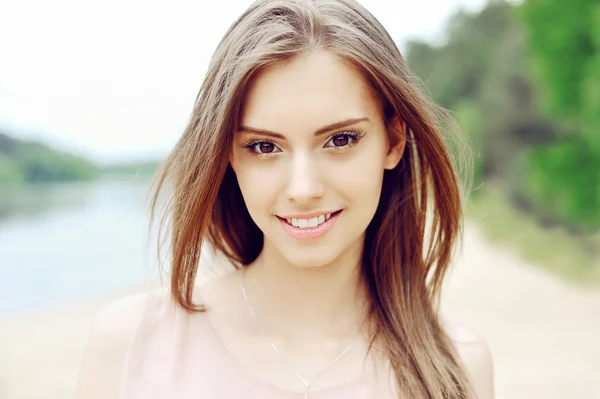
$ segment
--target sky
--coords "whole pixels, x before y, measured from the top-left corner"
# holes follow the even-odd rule
[[[189,117],[210,58],[220,39],[232,22],[251,4],[252,0],[227,0],[213,1],[189,0],[101,0],[0,0],[0,131],[7,131],[20,137],[38,139],[64,150],[77,152],[99,163],[133,162],[165,156],[180,137]],[[445,21],[460,8],[475,11],[481,9],[486,0],[359,0],[386,28],[402,50],[407,40],[414,38],[441,41]]]

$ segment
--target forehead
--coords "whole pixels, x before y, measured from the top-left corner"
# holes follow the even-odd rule
[[[351,118],[364,117],[377,118],[380,111],[377,101],[360,73],[354,68],[334,55],[323,51],[319,51],[296,57],[287,62],[271,66],[256,77],[249,87],[243,106],[240,121],[242,125],[277,131],[285,134],[317,129],[331,123]]]

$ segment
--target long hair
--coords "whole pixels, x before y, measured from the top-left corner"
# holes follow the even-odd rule
[[[168,225],[170,236],[170,286],[174,301],[188,312],[203,311],[203,306],[193,303],[192,296],[203,244],[207,244],[236,267],[246,267],[257,258],[263,247],[263,235],[248,213],[229,159],[244,97],[250,81],[266,68],[313,50],[327,51],[345,60],[358,71],[381,102],[386,122],[398,114],[406,124],[406,145],[401,161],[395,169],[385,171],[382,192],[376,213],[366,232],[361,273],[368,289],[373,323],[396,378],[399,395],[417,398],[453,399],[473,397],[468,378],[438,318],[437,307],[442,282],[461,232],[462,220],[459,180],[443,135],[443,112],[423,95],[394,42],[380,23],[355,0],[259,0],[252,4],[229,29],[217,47],[196,100],[188,126],[157,174],[152,201],[152,224],[160,194],[170,184],[170,198],[160,223],[160,232]]]

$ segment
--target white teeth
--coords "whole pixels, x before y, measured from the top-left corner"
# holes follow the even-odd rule
[[[323,223],[331,217],[331,214],[327,214],[325,215],[320,215],[320,216],[308,219],[304,219],[294,218],[286,219],[288,223],[289,223],[296,227],[301,228],[313,228]]]

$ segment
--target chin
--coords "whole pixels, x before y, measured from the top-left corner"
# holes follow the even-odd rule
[[[323,261],[323,259],[317,259],[312,257],[310,258],[304,258],[302,259],[298,258],[292,259],[288,258],[288,260],[292,266],[298,269],[314,270],[326,268],[332,262]]]
[[[286,251],[282,251],[283,256],[285,257],[290,264],[298,268],[307,269],[317,269],[326,267],[330,265],[340,258],[343,250],[339,248],[332,248],[331,245],[325,245],[319,248],[307,248],[289,249]]]
[[[274,230],[271,240],[266,237],[265,246],[271,251],[278,252],[280,257],[284,259],[290,266],[300,269],[321,269],[333,265],[338,266],[337,262],[355,264],[358,259],[359,263],[362,251],[362,242],[364,242],[364,233],[358,237],[354,237],[344,234],[343,227],[340,231],[334,229],[324,236],[316,240],[297,240],[286,236],[286,233],[279,230]]]

